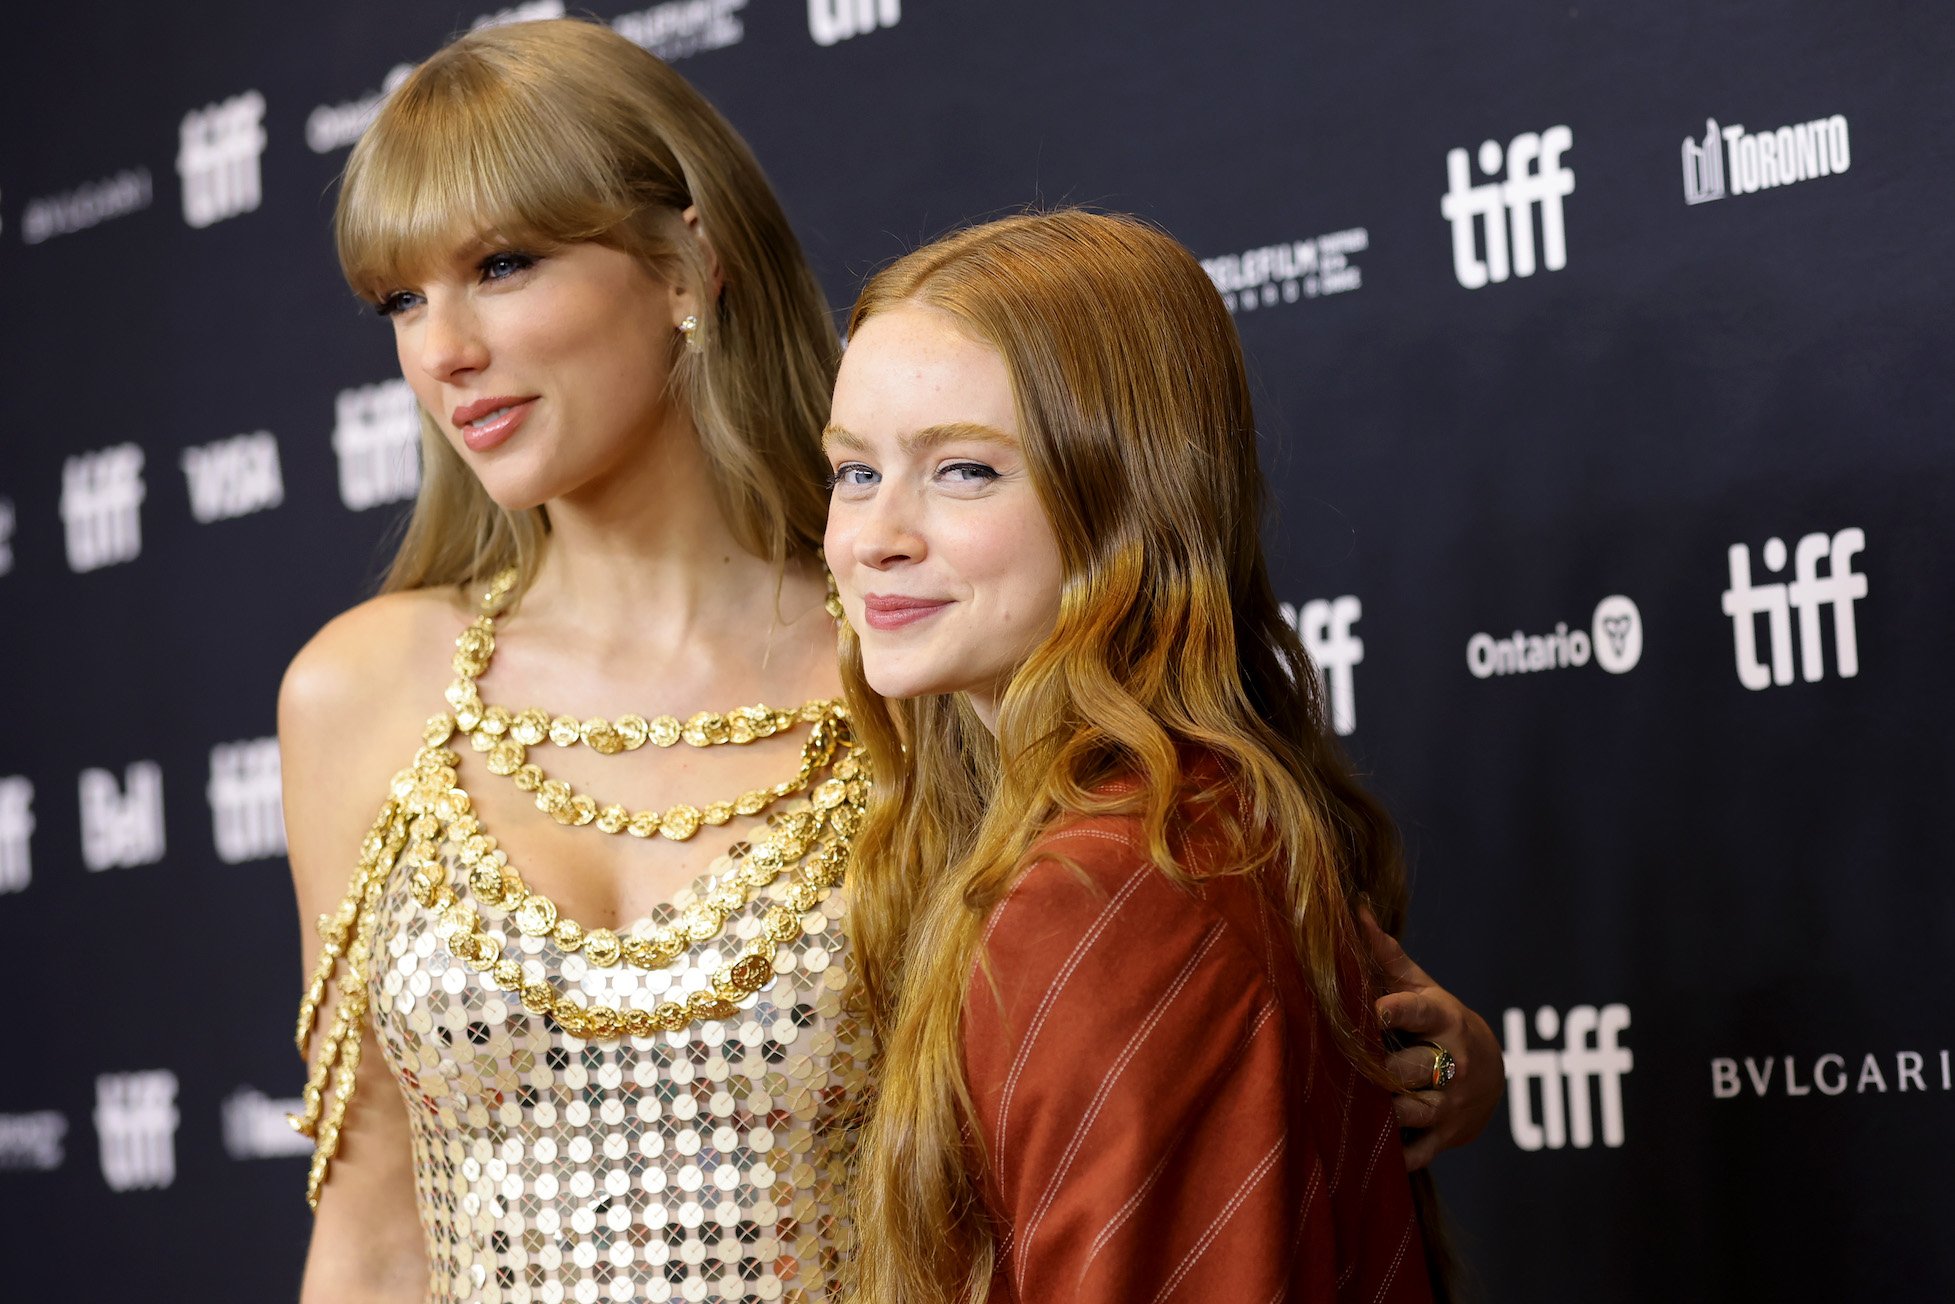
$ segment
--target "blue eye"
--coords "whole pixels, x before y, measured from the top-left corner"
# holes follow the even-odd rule
[[[983,483],[996,480],[1000,473],[995,469],[982,463],[965,461],[950,464],[941,469],[939,474],[962,480],[967,483]]]
[[[419,296],[406,291],[397,291],[384,295],[372,305],[375,313],[383,317],[391,317],[411,308]]]
[[[845,463],[834,470],[827,478],[827,487],[831,492],[838,487],[864,487],[874,483],[877,473],[863,464],[857,463]]]
[[[533,257],[519,252],[501,251],[487,256],[477,265],[483,279],[489,281],[506,280],[534,266],[537,260]]]

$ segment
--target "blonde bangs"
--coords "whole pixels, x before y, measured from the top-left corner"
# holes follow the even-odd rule
[[[699,297],[698,349],[679,350],[671,369],[674,397],[687,405],[712,469],[712,491],[744,548],[782,564],[818,548],[827,506],[819,441],[839,349],[825,299],[756,160],[735,132],[682,77],[600,21],[552,19],[477,29],[433,54],[394,91],[348,158],[333,226],[346,282],[369,301],[414,284],[479,243],[543,254],[558,246],[592,240],[634,255],[667,283],[690,286]],[[384,587],[390,591],[471,582],[516,565],[526,585],[547,542],[548,520],[540,509],[506,513],[493,502],[435,429],[424,430],[422,488]],[[724,281],[722,289],[681,214],[695,211]]]
[[[600,238],[633,215],[636,206],[618,185],[617,169],[603,143],[548,106],[532,85],[473,52],[453,51],[424,65],[396,91],[349,158],[335,221],[336,245],[344,277],[355,292],[374,300],[472,244],[504,244],[537,249]]]

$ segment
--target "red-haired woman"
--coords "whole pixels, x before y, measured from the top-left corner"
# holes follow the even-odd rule
[[[1402,1154],[1387,1056],[1371,1004],[1361,902],[1393,928],[1404,912],[1403,870],[1390,820],[1357,784],[1325,724],[1316,678],[1270,590],[1260,539],[1262,486],[1240,344],[1218,294],[1188,251],[1138,221],[1069,211],[985,224],[916,251],[874,278],[856,304],[825,442],[834,473],[826,548],[852,629],[843,656],[857,733],[874,757],[879,787],[850,878],[855,964],[882,1053],[856,1189],[861,1298],[881,1304],[969,1301],[1425,1301],[1440,1284]]]

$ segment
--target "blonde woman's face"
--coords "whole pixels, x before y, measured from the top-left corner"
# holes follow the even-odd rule
[[[419,401],[498,505],[513,511],[575,493],[646,449],[666,414],[669,364],[685,302],[671,287],[656,279],[638,257],[586,242],[541,255],[476,243],[458,248],[411,284],[389,291],[378,306],[393,324],[400,369]]]
[[[987,724],[995,727],[996,704],[1012,671],[1053,629],[1064,574],[1057,539],[1031,481],[1022,448],[1009,376],[999,353],[965,335],[947,314],[921,305],[903,305],[872,316],[852,337],[843,359],[824,443],[834,476],[825,547],[851,625],[859,636],[867,680],[878,693],[894,699],[965,692]]]

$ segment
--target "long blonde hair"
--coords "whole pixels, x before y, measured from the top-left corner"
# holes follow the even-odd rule
[[[850,875],[851,932],[859,1005],[879,1036],[881,1061],[855,1178],[858,1292],[874,1304],[933,1304],[984,1299],[996,1256],[964,1127],[972,1115],[960,1050],[964,1003],[986,917],[1017,877],[1037,837],[1069,812],[1134,814],[1162,871],[1183,878],[1184,748],[1218,757],[1223,779],[1196,802],[1240,798],[1246,811],[1218,863],[1279,872],[1296,945],[1340,1049],[1382,1084],[1379,1054],[1357,1023],[1355,902],[1369,900],[1387,929],[1397,929],[1406,899],[1401,855],[1390,819],[1357,784],[1327,725],[1317,677],[1273,594],[1260,541],[1264,494],[1243,359],[1233,323],[1199,263],[1175,241],[1136,220],[1073,210],[1005,219],[958,233],[910,254],[873,278],[856,303],[849,331],[891,306],[917,302],[942,311],[1002,355],[1011,378],[1025,457],[1062,552],[1065,576],[1056,628],[1014,673],[1000,705],[996,744],[961,700],[939,697],[888,704],[868,690],[855,638],[844,634],[843,668],[857,730],[875,763],[880,802],[857,837]],[[1100,785],[1118,773],[1140,781],[1128,796],[1109,795]]]
[[[342,272],[355,291],[372,299],[393,289],[437,255],[475,235],[547,247],[580,240],[598,242],[640,256],[661,280],[692,285],[700,302],[699,349],[673,351],[673,392],[690,405],[722,510],[744,547],[777,562],[818,547],[825,517],[819,444],[839,346],[823,295],[758,164],[743,141],[698,92],[662,62],[599,23],[565,19],[489,27],[462,36],[425,61],[395,90],[349,157],[334,219]],[[516,564],[527,584],[549,531],[544,508],[510,512],[495,505],[425,412],[421,414],[422,485],[384,588],[389,591],[472,582]],[[724,277],[722,294],[712,295],[709,269],[678,215],[694,205]]]

